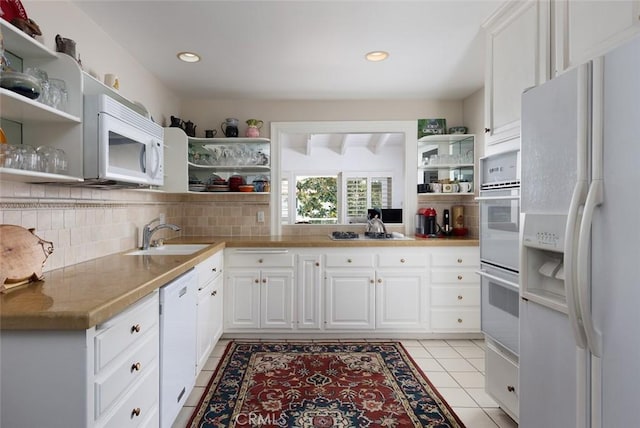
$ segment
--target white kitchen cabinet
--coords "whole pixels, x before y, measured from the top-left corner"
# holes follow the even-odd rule
[[[518,358],[502,347],[488,338],[486,342],[485,355],[486,372],[485,381],[485,389],[507,414],[517,422],[519,414],[519,365]]]
[[[164,128],[165,136],[165,167],[166,175],[163,190],[170,192],[189,192],[189,183],[190,179],[196,179],[205,185],[211,175],[215,174],[226,180],[233,174],[238,174],[242,175],[246,183],[251,184],[254,179],[263,176],[270,180],[270,140],[266,138],[200,138],[188,137],[181,128],[173,127]]]
[[[223,279],[222,275],[223,263],[223,251],[220,251],[194,267],[198,278],[197,334],[197,371],[199,372],[205,364],[215,345],[222,335],[223,319]]]
[[[640,31],[640,1],[636,0],[602,1],[572,1],[555,1],[552,8],[555,39],[553,43],[555,48],[554,65],[554,76],[568,69],[581,64],[611,49],[629,39]]]
[[[69,427],[130,427],[159,425],[159,304],[158,293],[155,292],[104,323],[87,330],[43,331],[21,331],[3,330],[0,334],[0,369],[2,373],[0,380],[0,422],[2,426],[20,427],[24,426]]]
[[[322,265],[322,254],[305,253],[296,255],[296,275],[294,291],[296,295],[296,306],[295,323],[297,329],[320,329],[322,320],[321,316],[322,306],[322,276],[323,272]]]
[[[359,250],[345,251],[346,250],[333,251],[327,250],[326,260],[325,311],[325,326],[326,330],[337,329],[374,329],[382,331],[426,331],[427,283],[427,257],[425,249],[415,248],[381,248],[371,252]]]
[[[439,181],[448,180],[452,182],[474,182],[475,148],[475,136],[463,134],[433,135],[423,137],[418,140],[418,184],[426,184]],[[473,191],[469,192],[456,192],[455,196],[473,196]],[[429,193],[429,196],[452,196],[451,192],[446,193]],[[426,193],[429,189],[424,189]]]
[[[476,272],[479,268],[479,249],[474,247],[431,248],[430,291],[430,327],[433,332],[464,332],[473,333],[480,332],[480,280]]]
[[[58,78],[65,81],[69,99],[66,111],[59,110],[0,87],[0,115],[10,144],[14,145],[49,146],[64,150],[68,160],[68,173],[59,174],[0,167],[0,180],[7,180],[33,183],[44,182],[82,182],[83,173],[82,144],[82,112],[83,108],[82,89],[82,72],[77,62],[67,55],[55,53],[4,20],[0,18],[0,30],[3,34],[5,49],[22,60],[22,71],[33,66],[46,71],[49,78]],[[15,61],[11,65],[20,71],[20,61]]]
[[[342,329],[370,330],[375,328],[375,274],[374,270],[344,269],[327,269],[325,273],[326,280],[325,287],[325,316],[324,325],[327,330]]]
[[[232,249],[225,254],[225,326],[226,331],[263,328],[293,330],[294,297],[294,253],[286,249]]]
[[[549,79],[550,59],[550,33],[549,22],[550,6],[547,0],[527,0],[519,2],[506,2],[485,24],[486,36],[485,105],[485,153],[490,153],[489,146],[519,137],[520,127],[521,94],[525,89],[539,84]]]

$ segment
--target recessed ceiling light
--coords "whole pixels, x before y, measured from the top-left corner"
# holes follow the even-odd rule
[[[181,52],[177,54],[177,57],[182,61],[192,63],[200,61],[200,57],[198,54],[190,52]]]
[[[366,54],[365,53],[365,58],[369,61],[376,62],[378,61],[382,61],[388,58],[389,54],[388,52],[382,51],[373,51]]]

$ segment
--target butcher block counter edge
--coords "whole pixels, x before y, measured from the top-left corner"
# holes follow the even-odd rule
[[[380,241],[333,241],[328,236],[240,237],[182,237],[171,240],[168,244],[199,243],[211,244],[207,248],[190,255],[160,256],[134,256],[124,255],[130,250],[46,272],[43,280],[16,288],[0,295],[0,330],[81,330],[91,328],[106,321],[150,293],[176,278],[225,247],[235,248],[248,247],[262,248],[271,247],[313,247],[317,248],[330,247],[347,248],[352,247],[461,246],[478,246],[478,240],[461,238],[396,240]]]

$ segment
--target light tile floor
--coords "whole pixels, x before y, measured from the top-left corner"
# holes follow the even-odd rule
[[[403,345],[418,365],[468,428],[514,428],[518,425],[506,414],[484,390],[484,340],[401,340]],[[229,341],[221,340],[216,346],[196,381],[196,385],[172,427],[181,428],[185,427]]]

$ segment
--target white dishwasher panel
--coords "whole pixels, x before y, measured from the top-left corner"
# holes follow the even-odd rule
[[[160,289],[160,427],[171,427],[175,419],[194,386],[196,373],[197,277],[193,269]]]

